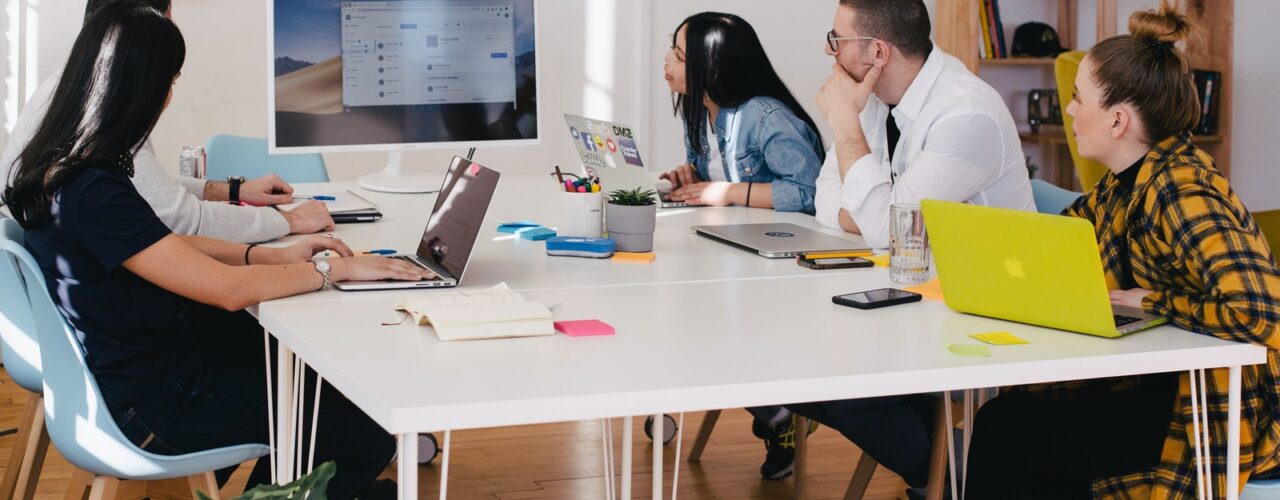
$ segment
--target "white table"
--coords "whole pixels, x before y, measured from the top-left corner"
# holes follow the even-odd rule
[[[832,295],[892,285],[885,270],[811,271],[788,261],[771,261],[690,234],[689,224],[781,220],[816,227],[811,218],[760,210],[696,208],[660,218],[656,262],[649,267],[546,257],[537,243],[484,237],[496,234],[487,226],[463,287],[481,288],[505,281],[532,299],[556,305],[556,319],[601,319],[618,329],[614,337],[575,339],[561,336],[474,342],[439,342],[429,329],[410,325],[383,327],[380,323],[398,317],[392,307],[399,297],[431,291],[401,291],[354,294],[327,292],[262,304],[258,312],[265,329],[279,340],[281,374],[276,396],[285,397],[293,380],[292,359],[297,356],[399,439],[401,498],[417,498],[416,437],[417,433],[963,389],[1225,367],[1232,367],[1231,418],[1239,418],[1239,366],[1265,362],[1265,348],[1209,338],[1165,327],[1113,341],[959,314],[933,301],[864,312],[830,304]],[[355,246],[413,248],[424,224],[429,196],[389,203],[372,194],[388,217],[379,225],[342,227],[338,233]],[[994,349],[992,358],[970,358],[951,355],[947,343],[976,343],[966,335],[993,330],[1012,331],[1032,344]],[[285,406],[278,403],[282,454],[299,451]],[[519,216],[499,197],[488,223],[539,217]],[[655,499],[661,495],[661,445],[655,446]],[[504,178],[500,196],[523,179]],[[400,215],[402,209],[421,215],[415,224]],[[1229,464],[1238,464],[1238,451],[1233,451]]]

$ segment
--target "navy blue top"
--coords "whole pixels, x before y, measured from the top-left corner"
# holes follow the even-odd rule
[[[122,171],[91,167],[71,179],[55,193],[52,208],[54,222],[26,233],[26,245],[40,265],[54,300],[76,330],[86,353],[86,359],[109,406],[117,407],[146,399],[161,384],[183,377],[196,363],[190,313],[198,304],[154,285],[126,269],[122,263],[171,234]]]

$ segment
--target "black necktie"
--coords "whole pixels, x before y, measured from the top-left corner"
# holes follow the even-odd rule
[[[892,114],[894,107],[890,105],[886,120],[886,124],[888,147],[888,157],[890,162],[892,162],[901,133]]]

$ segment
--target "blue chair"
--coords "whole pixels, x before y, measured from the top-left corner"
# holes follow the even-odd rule
[[[1034,200],[1036,204],[1038,212],[1048,214],[1059,214],[1079,197],[1083,194],[1064,189],[1039,179],[1032,179],[1031,182]]]
[[[214,180],[222,180],[232,176],[243,176],[249,179],[261,177],[270,174],[276,174],[289,183],[314,183],[329,182],[329,178],[322,154],[268,155],[268,144],[266,138],[255,138],[226,135],[216,135],[208,140],[206,146],[207,161],[206,170],[206,177]]]
[[[47,450],[49,437],[44,426],[42,393],[43,387],[38,340],[34,317],[27,296],[25,282],[14,258],[4,255],[0,259],[0,354],[7,372],[17,385],[28,392],[23,413],[18,425],[16,438],[0,484],[0,498],[29,500],[33,496]],[[0,216],[0,240],[16,248],[22,248],[25,233],[15,220]]]
[[[1240,496],[1240,500],[1280,500],[1280,479],[1263,479],[1259,480],[1252,480],[1247,483],[1244,490]]]
[[[218,490],[212,471],[234,466],[269,454],[269,447],[259,444],[246,444],[175,456],[156,455],[138,448],[124,436],[107,408],[93,374],[89,371],[75,331],[63,317],[46,288],[45,280],[33,257],[21,246],[6,238],[0,242],[0,256],[14,263],[25,284],[25,296],[30,305],[38,337],[41,365],[50,369],[43,372],[44,414],[48,435],[61,454],[79,470],[72,479],[67,498],[82,498],[87,488],[91,498],[112,498],[120,480],[161,480],[187,477],[192,490],[199,489],[217,500]]]

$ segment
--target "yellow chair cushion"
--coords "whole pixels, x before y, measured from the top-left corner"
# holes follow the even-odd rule
[[[1071,51],[1060,54],[1055,61],[1055,73],[1062,111],[1065,132],[1069,148],[1079,181],[1085,192],[1091,191],[1108,171],[1107,167],[1099,162],[1083,158],[1079,155],[1075,138],[1071,132],[1074,119],[1065,111],[1071,101],[1075,80],[1080,65],[1086,53],[1082,51]]]

